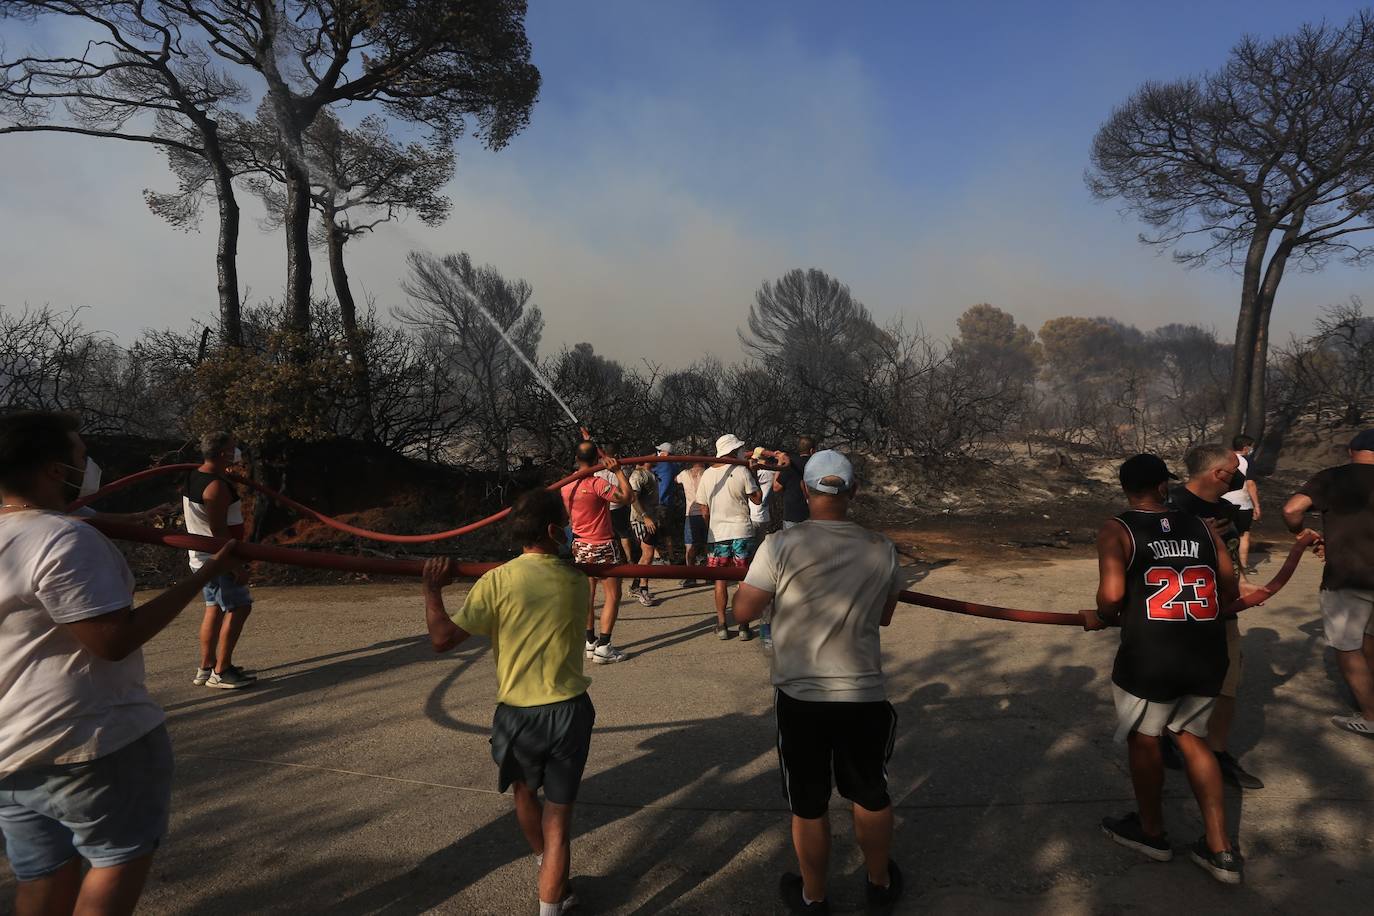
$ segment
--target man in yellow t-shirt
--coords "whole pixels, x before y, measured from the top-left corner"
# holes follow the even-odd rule
[[[517,819],[540,865],[540,916],[559,916],[578,904],[568,881],[572,811],[587,759],[596,710],[586,692],[590,681],[583,673],[583,627],[590,603],[587,577],[557,556],[568,520],[563,500],[555,493],[538,489],[518,497],[505,525],[522,549],[522,555],[479,578],[458,611],[449,616],[441,592],[454,579],[454,563],[446,558],[428,560],[424,569],[426,622],[435,652],[448,652],[473,634],[488,636],[497,672],[498,690],[491,742],[501,792],[513,785]]]

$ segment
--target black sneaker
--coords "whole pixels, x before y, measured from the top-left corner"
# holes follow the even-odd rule
[[[1109,838],[1120,845],[1138,852],[1156,861],[1165,862],[1172,860],[1173,852],[1166,833],[1155,837],[1145,833],[1141,825],[1138,813],[1132,812],[1119,818],[1106,817],[1101,821],[1101,829]]]
[[[819,901],[808,904],[804,902],[803,891],[803,881],[800,875],[789,873],[783,875],[780,881],[779,890],[780,896],[789,913],[800,914],[811,914],[811,916],[828,916],[830,909],[827,901]]]
[[[904,884],[902,873],[895,862],[889,861],[889,883],[887,887],[878,887],[866,879],[866,902],[867,912],[871,914],[885,914],[890,912],[902,895]]]
[[[1238,885],[1242,882],[1243,872],[1243,859],[1238,850],[1215,852],[1211,851],[1204,835],[1189,850],[1191,860],[1218,881],[1225,884]]]
[[[1166,735],[1162,735],[1159,739],[1163,766],[1168,769],[1183,770],[1183,762],[1179,752],[1172,739]]]
[[[1231,785],[1244,789],[1255,790],[1264,788],[1264,784],[1259,778],[1245,770],[1236,758],[1227,751],[1216,752],[1216,758],[1224,780]]]

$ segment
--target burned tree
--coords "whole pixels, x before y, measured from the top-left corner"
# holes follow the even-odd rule
[[[1143,85],[1111,115],[1094,139],[1087,181],[1095,196],[1119,200],[1151,228],[1141,241],[1174,249],[1175,258],[1186,264],[1220,264],[1240,270],[1241,293],[1224,430],[1226,438],[1243,430],[1257,438],[1263,433],[1269,320],[1285,268],[1318,269],[1334,256],[1359,264],[1374,250],[1356,235],[1369,229],[1374,187],[1374,14],[1364,12],[1340,26],[1306,26],[1294,34],[1267,41],[1247,37],[1235,47],[1224,67],[1201,78]]]
[[[530,62],[530,46],[524,31],[524,0],[408,0],[162,0],[161,5],[188,28],[198,29],[211,49],[226,61],[255,71],[262,79],[285,165],[285,224],[287,240],[287,298],[297,330],[309,328],[311,268],[309,241],[312,178],[305,149],[307,132],[327,106],[350,102],[374,102],[399,118],[428,128],[436,142],[451,143],[465,131],[469,117],[477,120],[477,134],[490,149],[501,149],[527,123],[539,86],[539,72]]]
[[[74,55],[28,55],[0,61],[0,134],[51,131],[150,144],[160,147],[185,174],[196,174],[194,188],[214,187],[219,213],[217,256],[218,297],[221,337],[226,344],[241,345],[237,247],[240,216],[232,185],[233,175],[220,121],[231,116],[226,108],[246,101],[245,87],[220,69],[207,49],[184,36],[178,24],[160,5],[131,0],[79,2],[72,0],[14,0],[0,6],[0,16],[31,20],[46,16],[62,16],[95,29],[101,37],[90,40]],[[189,213],[164,211],[174,224],[187,224]],[[151,117],[155,123],[140,128],[137,123]],[[158,204],[151,195],[148,202],[158,211]]]
[[[371,435],[371,398],[366,343],[359,325],[357,305],[346,270],[344,248],[349,241],[407,213],[413,213],[426,225],[437,226],[447,218],[452,203],[440,192],[453,175],[455,156],[450,146],[415,143],[400,145],[389,136],[385,120],[375,116],[365,117],[356,129],[347,129],[334,114],[324,111],[304,135],[302,151],[311,176],[310,203],[321,219],[312,236],[313,243],[327,250],[330,273],[353,366],[364,431]],[[268,214],[265,224],[274,229],[284,225],[288,204],[285,186],[288,163],[275,142],[270,112],[261,112],[257,121],[244,127],[239,136],[247,158],[242,167],[249,187],[264,200]]]

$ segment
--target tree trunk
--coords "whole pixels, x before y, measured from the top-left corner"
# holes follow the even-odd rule
[[[1226,417],[1223,429],[1223,439],[1228,441],[1240,432],[1244,423],[1253,367],[1258,316],[1257,309],[1264,259],[1272,229],[1264,224],[1256,227],[1248,250],[1242,278],[1242,292],[1233,352],[1232,371],[1226,404]]]
[[[1262,441],[1266,423],[1266,399],[1268,334],[1273,305],[1295,240],[1301,230],[1303,218],[1298,214],[1268,262],[1255,308],[1256,322],[1254,343],[1252,353],[1252,372],[1248,387],[1244,432],[1258,442]]]
[[[365,439],[372,441],[376,439],[373,419],[369,369],[365,343],[358,327],[356,305],[346,271],[343,254],[347,236],[345,231],[337,225],[336,215],[332,208],[326,210],[324,217],[326,225],[328,258],[334,290],[339,304],[341,320],[351,361],[354,386],[359,402],[361,430]]]
[[[240,212],[232,185],[232,172],[225,161],[216,139],[206,144],[206,152],[214,170],[214,180],[219,212],[219,227],[216,262],[221,341],[227,347],[242,347],[241,307],[237,267],[237,246],[240,228]]]
[[[304,334],[309,332],[311,322],[310,308],[311,304],[312,268],[309,247],[309,234],[311,207],[309,176],[303,163],[299,163],[288,147],[285,171],[287,194],[285,221],[287,249],[287,298],[292,329]]]

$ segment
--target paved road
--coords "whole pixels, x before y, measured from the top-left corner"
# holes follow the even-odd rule
[[[1374,898],[1374,849],[1367,824],[1374,809],[1374,742],[1337,732],[1326,721],[1345,701],[1313,611],[1316,568],[1310,563],[1282,597],[1245,615],[1246,682],[1236,748],[1269,787],[1228,802],[1249,860],[1248,883],[1241,890],[1218,887],[1182,857],[1167,865],[1143,864],[1096,832],[1099,817],[1131,809],[1124,750],[1112,743],[1107,674],[1115,636],[1061,628],[1003,624],[906,607],[885,637],[891,694],[902,721],[890,778],[900,810],[896,854],[909,876],[908,913],[1359,912]],[[494,688],[487,644],[476,640],[449,657],[435,657],[422,637],[420,606],[409,587],[263,589],[240,658],[264,678],[251,692],[218,692],[190,686],[197,614],[194,609],[147,649],[150,685],[167,708],[178,757],[173,828],[144,901],[144,912],[208,915],[259,912],[533,914],[535,869],[506,800],[496,795],[486,736]],[[586,913],[764,914],[773,912],[777,875],[791,864],[774,756],[766,660],[756,643],[720,643],[710,636],[709,592],[667,592],[660,608],[629,607],[616,636],[633,659],[592,673],[598,726],[578,816],[573,865]],[[997,569],[945,565],[923,580],[922,589],[979,600],[1072,610],[1089,602],[1096,577],[1092,561],[1072,558]],[[848,823],[837,816],[834,900],[840,913],[860,904],[861,871]],[[1176,844],[1194,840],[1201,826],[1182,776],[1169,774],[1167,814]],[[11,897],[9,871],[1,866],[0,897]]]

